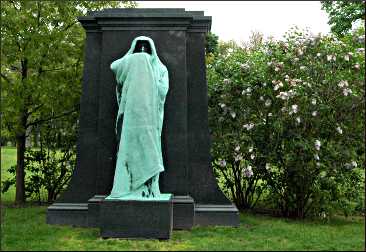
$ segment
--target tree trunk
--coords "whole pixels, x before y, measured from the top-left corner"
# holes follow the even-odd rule
[[[25,179],[24,163],[25,151],[26,147],[25,145],[26,139],[25,130],[24,132],[19,134],[16,138],[17,153],[17,157],[16,178],[16,194],[15,203],[20,205],[25,203],[25,184],[24,177]]]
[[[22,109],[20,110],[19,125],[18,131],[16,135],[17,156],[16,179],[16,193],[15,204],[20,205],[24,204],[26,199],[25,198],[25,162],[24,164],[26,145],[26,137],[27,121],[28,117],[27,112],[24,103]],[[23,88],[25,91],[26,87],[26,83],[28,67],[27,66],[28,61],[25,57],[21,62],[21,69]],[[25,97],[26,101],[29,101],[29,97]]]

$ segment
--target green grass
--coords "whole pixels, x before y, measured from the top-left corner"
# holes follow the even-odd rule
[[[1,181],[3,181],[10,177],[10,173],[7,172],[8,168],[16,164],[16,148],[14,147],[2,147],[1,150]],[[9,188],[9,189],[6,193],[2,194],[1,195],[1,201],[4,202],[14,201],[15,197],[15,187],[13,186]]]
[[[326,223],[319,221],[298,221],[244,213],[241,214],[241,224],[239,228],[221,227],[196,227],[189,231],[174,231],[171,239],[167,241],[145,240],[101,239],[97,228],[76,228],[69,226],[46,225],[46,206],[35,206],[29,205],[23,208],[15,208],[10,205],[14,198],[14,191],[10,191],[2,196],[6,204],[1,207],[1,225],[2,229],[1,238],[1,250],[365,250],[365,240],[364,217],[337,217]],[[7,178],[6,168],[15,163],[15,148],[2,148],[1,153],[2,157],[1,161],[2,179]]]
[[[46,225],[46,207],[33,207],[20,208],[5,208],[1,211],[3,215],[2,230],[2,250],[364,250],[364,221],[362,217],[338,218],[327,224],[316,221],[297,221],[247,214],[241,214],[241,224],[239,228],[221,227],[196,227],[189,231],[173,231],[172,237],[169,241],[147,240],[100,239],[98,229],[92,228],[75,228],[68,226]]]

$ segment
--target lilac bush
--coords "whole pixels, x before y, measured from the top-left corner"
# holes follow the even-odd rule
[[[280,211],[284,216],[304,218],[309,215],[327,216],[342,210],[344,214],[349,214],[356,209],[364,209],[363,199],[364,169],[364,122],[365,96],[364,83],[365,69],[364,30],[358,30],[340,40],[331,35],[323,36],[314,36],[306,32],[294,28],[288,32],[282,40],[257,43],[255,47],[241,47],[232,42],[221,44],[217,55],[207,55],[207,66],[209,93],[209,116],[212,140],[213,167],[223,190],[231,197],[238,207],[242,209],[254,207],[259,200]]]

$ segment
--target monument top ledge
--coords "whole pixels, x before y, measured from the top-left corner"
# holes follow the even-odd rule
[[[78,19],[85,29],[88,30],[99,27],[115,27],[132,26],[136,28],[139,26],[144,27],[176,27],[187,28],[206,32],[210,30],[211,26],[212,18],[211,16],[204,16],[204,11],[187,11],[183,8],[110,8],[99,11],[88,11],[86,16],[77,17]]]

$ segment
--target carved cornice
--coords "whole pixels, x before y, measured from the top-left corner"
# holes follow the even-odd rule
[[[91,11],[87,13],[87,16],[83,16],[78,18],[84,28],[88,32],[110,30],[182,30],[190,32],[208,32],[211,27],[211,16],[204,16],[204,11],[185,11],[185,9],[130,9],[117,8],[115,9],[105,9],[101,11]]]

